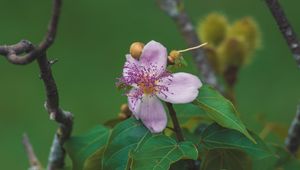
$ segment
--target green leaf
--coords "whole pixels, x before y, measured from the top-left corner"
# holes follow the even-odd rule
[[[204,110],[199,108],[199,107],[192,104],[177,104],[173,106],[176,111],[178,119],[182,122],[184,122],[190,119],[191,118],[203,118],[207,117],[207,115]]]
[[[161,134],[151,134],[148,129],[146,129],[142,123],[134,118],[130,118],[120,123],[113,129],[103,156],[102,163],[103,166],[102,169],[117,170],[123,170],[127,168],[131,167],[132,170],[139,169],[145,169],[141,166],[153,167],[150,169],[163,168],[168,169],[172,163],[183,158],[190,158],[196,159],[198,155],[196,147],[190,142],[177,143],[174,139]],[[151,162],[156,162],[156,164],[152,164]]]
[[[72,137],[66,142],[65,147],[65,148],[67,152],[70,156],[72,160],[73,165],[73,169],[76,170],[89,169],[88,167],[99,164],[99,168],[102,162],[97,160],[95,161],[91,161],[95,158],[93,157],[96,153],[98,159],[100,156],[104,149],[105,145],[107,142],[110,131],[109,129],[103,126],[99,125],[98,126],[94,128],[87,133],[81,136],[76,137]],[[86,160],[90,160],[87,162],[86,164]]]
[[[197,150],[195,146],[192,142],[184,142],[178,143],[173,139],[169,137],[162,135],[155,135],[151,137],[140,142],[139,146],[130,154],[131,160],[130,170],[168,170],[171,164],[181,159],[192,159],[196,160],[198,156]]]
[[[123,170],[126,168],[128,160],[128,155],[131,150],[135,148],[136,148],[137,144],[144,138],[151,136],[151,134],[143,125],[140,121],[138,121],[134,118],[130,118],[124,121],[123,121],[117,125],[115,127],[112,132],[107,146],[104,153],[103,160],[102,158],[103,165],[102,169],[105,170]]]
[[[199,96],[198,97],[193,103],[205,111],[209,117],[220,125],[227,128],[234,129],[242,133],[251,140],[255,143],[256,143],[254,139],[252,137],[248,132],[245,126],[237,115],[238,115],[237,111],[231,102],[225,98],[218,92],[212,88],[206,85],[204,85],[204,86],[200,88]]]
[[[204,158],[204,159],[201,165],[201,170],[252,170],[251,165],[251,159],[243,152],[238,150],[232,149],[213,149],[208,152]]]
[[[270,149],[267,146],[257,135],[253,134],[252,135],[256,141],[258,143],[256,144],[255,144],[242,134],[235,130],[224,128],[215,123],[206,128],[202,134],[201,133],[200,145],[203,145],[204,148],[209,150],[218,148],[229,149],[238,149],[242,150],[248,154],[255,158],[260,159],[274,155]]]

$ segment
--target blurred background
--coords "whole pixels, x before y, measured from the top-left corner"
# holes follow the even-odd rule
[[[135,41],[147,42],[153,39],[162,43],[169,49],[182,49],[187,47],[171,19],[159,9],[154,1],[128,0],[65,0],[56,41],[49,51],[49,58],[60,60],[52,67],[60,95],[60,102],[63,109],[73,112],[75,116],[74,134],[80,134],[99,123],[103,123],[110,118],[117,116],[121,104],[126,102],[126,98],[115,87],[116,78],[120,76],[125,59],[124,55],[128,52],[130,44]],[[231,22],[246,16],[252,16],[257,22],[262,32],[262,48],[256,52],[252,62],[241,70],[236,88],[237,104],[243,120],[249,128],[259,133],[265,128],[265,124],[275,123],[284,134],[296,111],[296,105],[299,101],[300,73],[271,15],[264,2],[260,0],[241,1],[237,0],[185,0],[185,7],[194,23],[196,23],[211,12],[219,12],[227,16]],[[24,169],[28,167],[27,158],[21,143],[22,133],[27,132],[39,158],[45,165],[52,140],[57,126],[55,122],[50,121],[48,115],[43,107],[45,97],[42,82],[39,78],[39,72],[36,62],[26,66],[16,66],[9,63],[2,57],[0,61],[0,161],[1,169]],[[0,0],[0,44],[13,44],[22,39],[27,39],[35,43],[39,43],[45,33],[50,15],[52,1],[26,0]],[[296,32],[300,35],[299,8],[300,2],[288,0],[281,2]],[[283,143],[283,138],[272,134],[266,137],[269,142]],[[187,52],[186,57],[190,64],[187,70],[192,73],[198,74],[191,60],[191,54]]]

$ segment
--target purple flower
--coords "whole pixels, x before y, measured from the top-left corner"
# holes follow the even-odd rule
[[[167,116],[164,107],[160,100],[176,104],[188,103],[193,101],[198,95],[198,90],[202,85],[202,84],[198,77],[187,73],[176,73],[172,74],[166,70],[167,62],[167,49],[161,44],[151,40],[143,49],[141,56],[139,60],[134,59],[130,54],[126,55],[126,62],[123,69],[123,75],[120,79],[120,83],[133,88],[126,94],[128,98],[129,107],[136,119],[140,119],[147,128],[153,133],[158,133],[164,130],[167,124]]]

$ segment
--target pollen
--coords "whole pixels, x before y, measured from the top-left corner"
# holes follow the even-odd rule
[[[155,83],[148,83],[150,84],[146,83],[139,83],[138,85],[141,90],[142,92],[143,90],[143,93],[148,95],[153,94],[156,92]]]

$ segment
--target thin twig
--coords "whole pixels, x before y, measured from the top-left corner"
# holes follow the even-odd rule
[[[62,4],[62,0],[53,0],[52,16],[48,28],[48,30],[42,42],[36,47],[26,40],[22,40],[22,41],[14,45],[6,46],[0,46],[0,55],[4,55],[11,63],[18,65],[25,65],[30,63],[36,59],[38,63],[40,69],[41,79],[43,80],[46,93],[46,98],[45,107],[49,114],[51,119],[55,120],[60,125],[54,138],[49,157],[48,168],[46,169],[53,170],[60,169],[64,167],[64,163],[65,153],[63,146],[64,142],[70,137],[72,131],[73,121],[73,117],[71,113],[63,111],[59,106],[59,97],[57,87],[54,79],[52,74],[51,67],[52,63],[48,60],[47,55],[47,50],[53,43],[55,39],[56,35],[59,18]],[[22,56],[19,54],[25,54]]]
[[[296,153],[299,147],[300,141],[300,103],[297,108],[296,114],[290,126],[288,133],[288,135],[285,141],[286,148],[293,154],[297,154]]]
[[[293,56],[297,64],[298,68],[300,68],[300,44],[296,34],[293,28],[290,24],[288,19],[285,14],[285,13],[280,4],[277,0],[265,0],[265,1],[273,16],[276,21],[279,28],[288,45]],[[292,154],[296,153],[300,144],[300,105],[298,105],[298,108],[295,116],[290,126],[288,135],[285,143],[286,147]]]
[[[25,151],[28,157],[29,162],[30,166],[29,170],[42,170],[42,166],[38,159],[30,142],[28,135],[25,133],[23,136],[22,142],[24,146]]]
[[[300,44],[296,34],[293,28],[290,24],[288,19],[285,14],[284,11],[278,1],[279,0],[265,0],[265,1],[271,12],[273,16],[276,21],[279,28],[282,34],[286,41],[286,42],[290,49],[296,62],[298,67],[300,68]]]
[[[167,15],[173,19],[181,33],[186,42],[189,47],[198,46],[196,45],[202,44],[201,43],[196,32],[195,33],[194,27],[183,7],[183,2],[180,0],[157,0],[160,7]],[[217,89],[221,91],[223,91],[222,87],[218,84],[216,76],[214,71],[210,65],[207,59],[203,50],[203,49],[199,48],[192,51],[193,56],[197,67],[203,76],[204,82],[205,82],[211,85]]]

